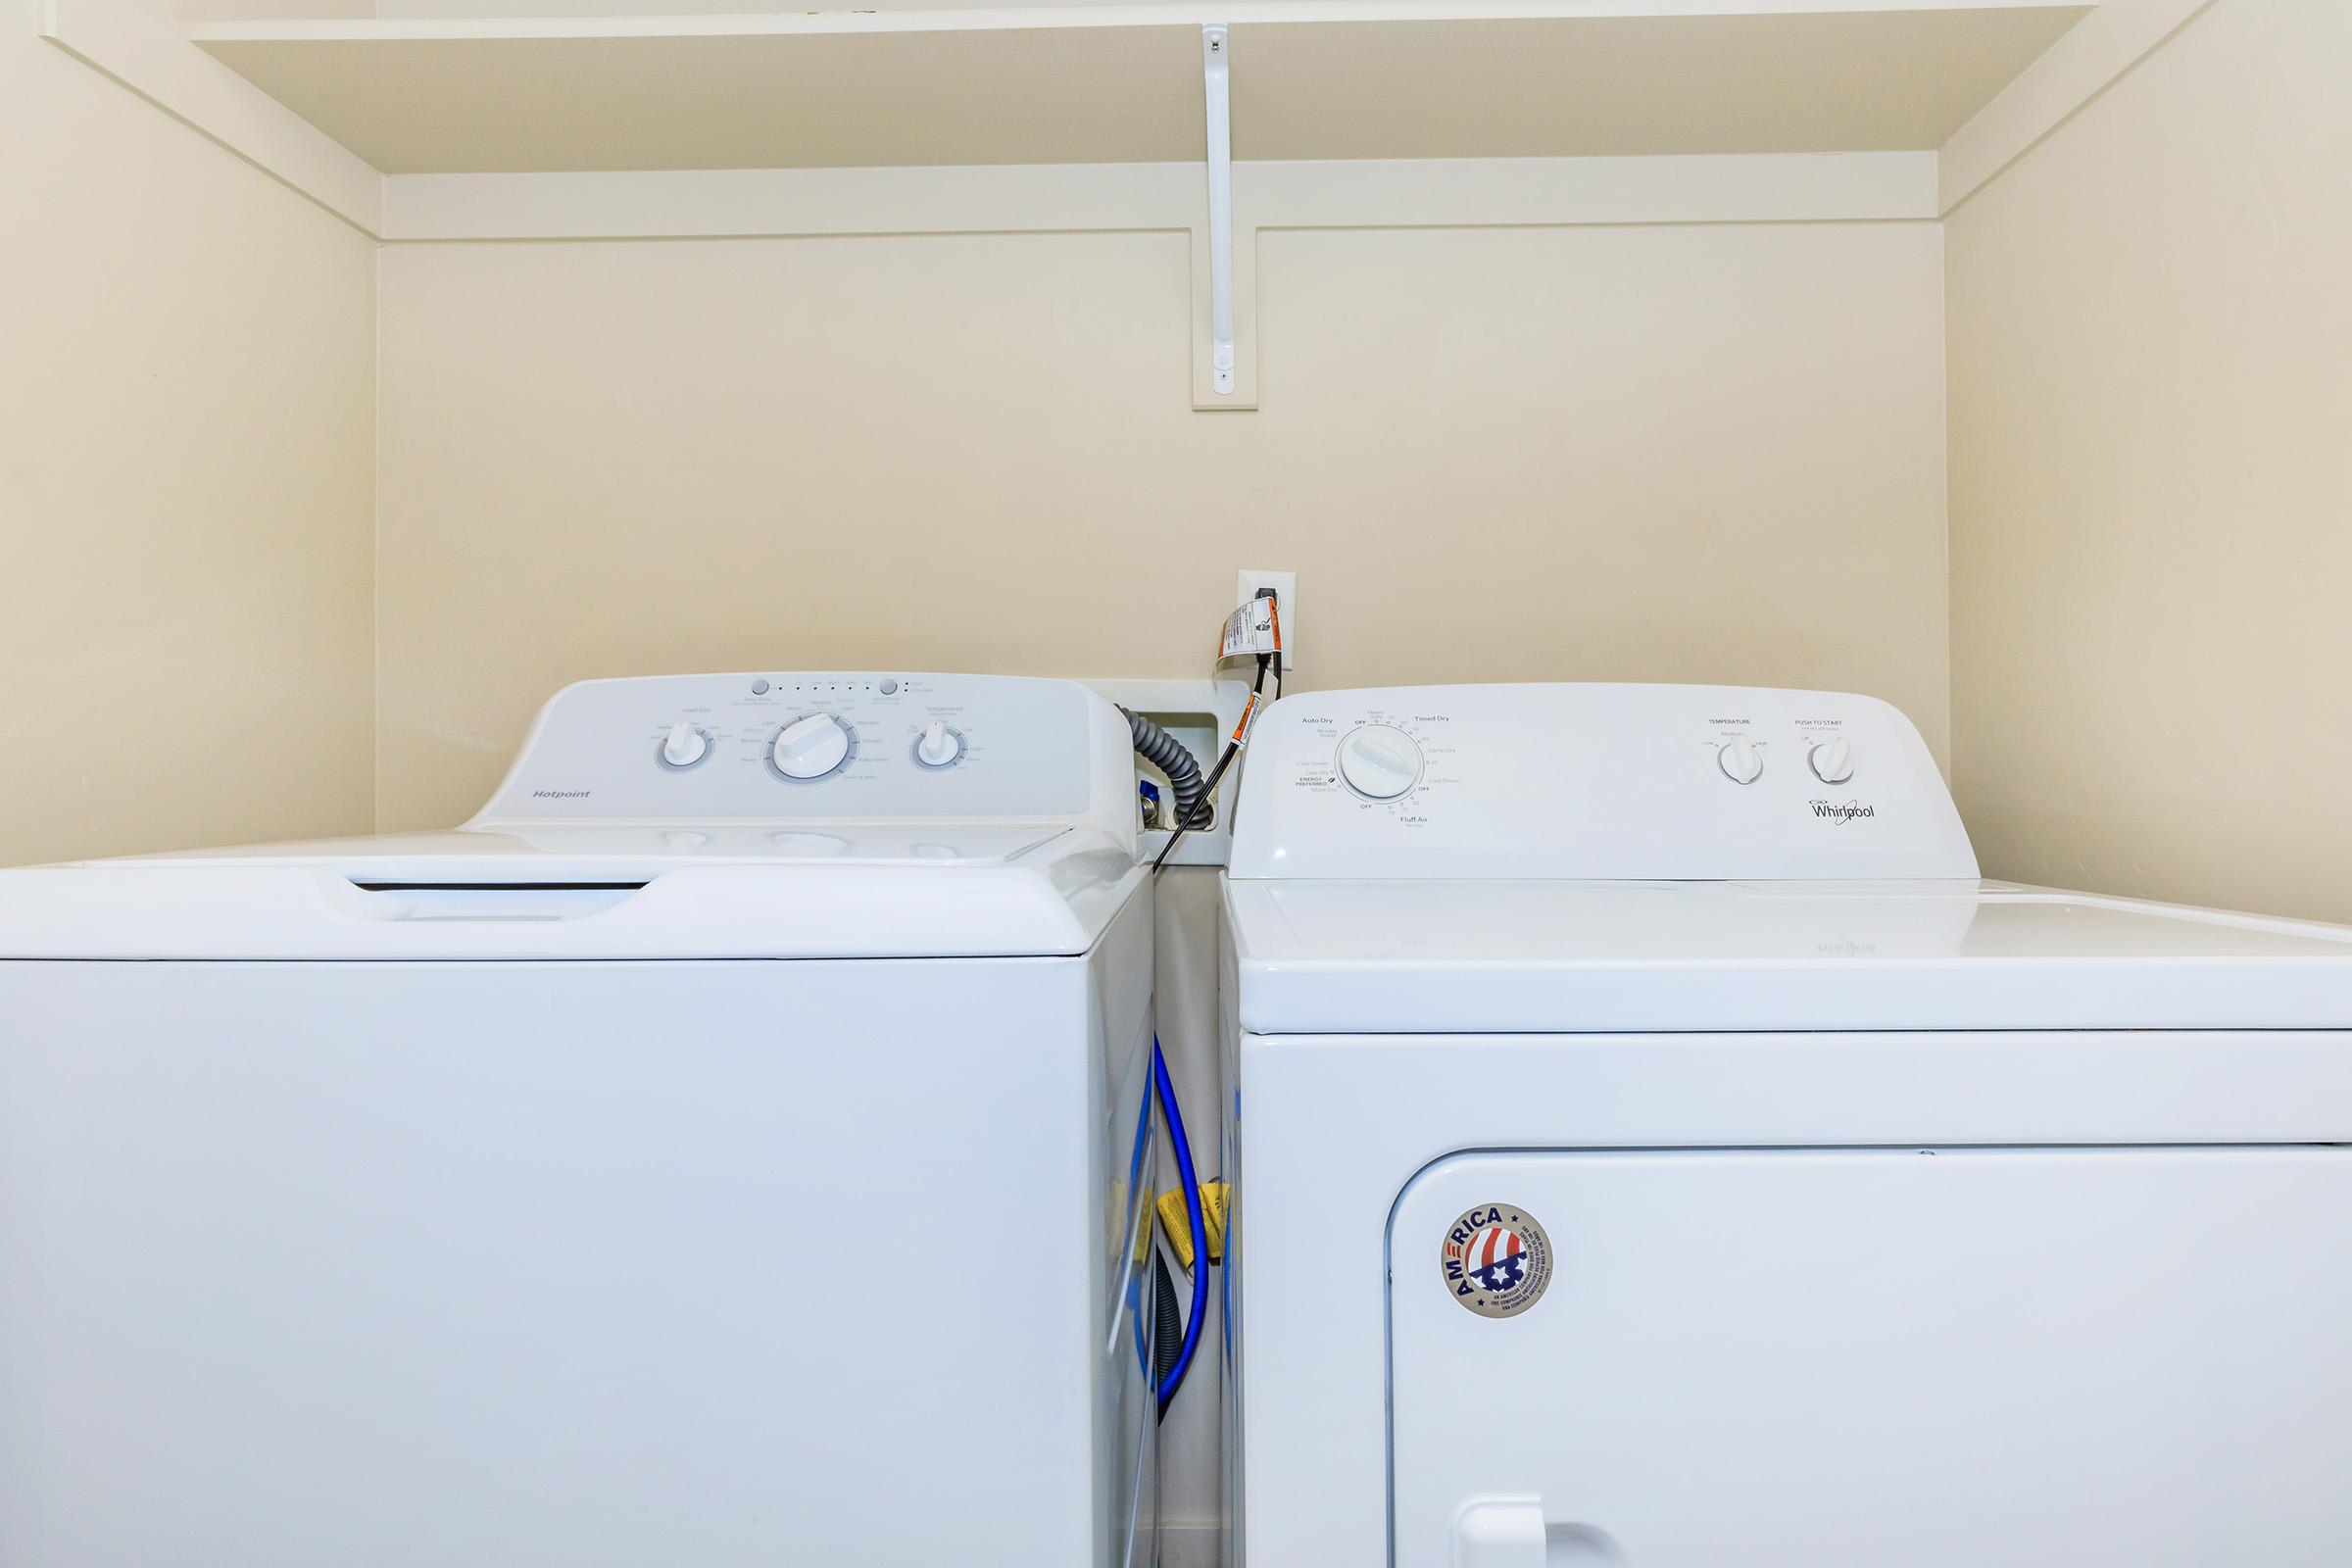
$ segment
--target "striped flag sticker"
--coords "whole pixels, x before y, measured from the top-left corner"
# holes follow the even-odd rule
[[[1464,1212],[1447,1228],[1441,1251],[1442,1280],[1460,1305],[1481,1316],[1499,1319],[1514,1316],[1535,1305],[1548,1286],[1552,1265],[1550,1243],[1542,1225],[1515,1204],[1484,1202]]]

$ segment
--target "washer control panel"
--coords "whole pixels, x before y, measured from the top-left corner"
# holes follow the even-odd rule
[[[1230,872],[1236,877],[1717,879],[1976,878],[1976,860],[1946,787],[1915,726],[1884,701],[1848,694],[1744,688],[1590,684],[1399,688],[1299,695],[1271,706],[1259,719],[1248,753]]]
[[[1133,816],[1127,727],[1114,709],[1078,683],[1028,678],[882,672],[786,672],[653,677],[583,682],[563,690],[546,705],[509,776],[478,820],[753,819],[782,817],[954,818]]]

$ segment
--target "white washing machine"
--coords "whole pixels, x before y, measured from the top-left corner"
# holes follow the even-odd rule
[[[455,832],[0,872],[0,1562],[11,1568],[475,1568],[968,1563],[1093,1568],[1150,1559],[1153,1402],[1136,1348],[1152,1340],[1135,1282],[1149,1146],[1151,902],[1137,864],[1129,726],[1111,706],[1072,682],[876,672],[589,681],[556,696],[482,815]]]
[[[1946,790],[1912,724],[1881,702],[1838,694],[1709,688],[1533,685],[1312,693],[1270,708],[1252,742],[1227,885],[1234,1263],[1241,1535],[1250,1568],[1394,1563],[1400,1568],[2342,1568],[2352,1550],[2352,931],[1984,882]]]

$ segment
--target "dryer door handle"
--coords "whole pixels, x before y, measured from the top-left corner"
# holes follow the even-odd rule
[[[1540,1496],[1502,1496],[1471,1499],[1457,1511],[1453,1544],[1452,1568],[1613,1568],[1627,1562],[1622,1548],[1608,1533],[1584,1522],[1551,1522]]]

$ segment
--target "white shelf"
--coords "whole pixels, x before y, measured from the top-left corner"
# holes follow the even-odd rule
[[[213,24],[185,29],[199,47],[386,174],[1200,161],[1203,143],[1200,25],[1230,23],[1234,153],[1241,160],[1300,160],[1936,150],[2092,7],[2088,4],[1815,0],[1264,0],[1228,6],[1102,5],[1066,9]]]
[[[974,4],[919,11],[686,14],[682,8],[731,0],[504,0],[518,7],[668,7],[673,14],[454,19],[417,13],[479,0],[372,0],[403,18],[170,24],[137,0],[43,0],[43,36],[369,235],[388,242],[811,235],[1190,232],[1192,407],[1204,411],[1257,407],[1259,234],[1279,228],[1931,220],[1986,178],[2160,40],[2162,18],[2207,0],[2143,0],[2106,12],[2076,0],[1247,0],[1232,5],[1099,0],[1052,11]],[[1233,172],[1230,238],[1212,219],[1202,26],[1229,29]],[[1231,298],[1231,339],[1220,336],[1219,296]]]

